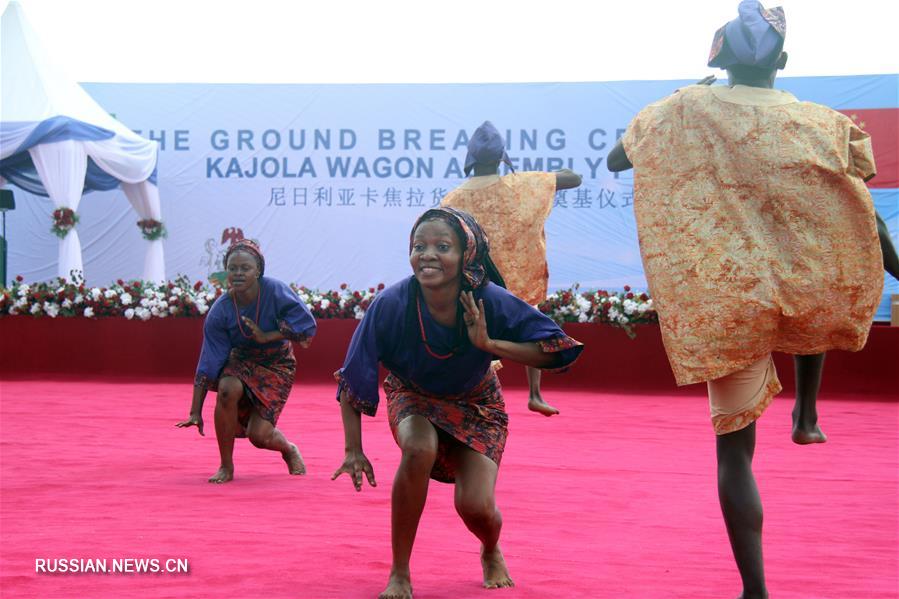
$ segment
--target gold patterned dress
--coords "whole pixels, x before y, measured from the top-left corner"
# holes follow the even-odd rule
[[[883,271],[871,196],[863,182],[876,172],[869,137],[847,117],[821,105],[799,101],[791,94],[774,89],[692,85],[642,110],[631,123],[621,143],[634,168],[634,205],[644,269],[660,322],[664,343],[676,380],[680,385],[717,379],[744,369],[775,351],[797,354],[812,354],[834,349],[857,351],[864,346],[883,286]]]
[[[496,175],[471,178],[445,196],[440,205],[463,210],[473,215],[489,238],[491,256],[503,277],[509,292],[532,305],[538,304],[546,299],[548,279],[544,225],[552,209],[556,188],[556,174],[543,172],[521,172],[500,177]]]

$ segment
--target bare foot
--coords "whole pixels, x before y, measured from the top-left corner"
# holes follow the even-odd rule
[[[229,467],[221,466],[213,476],[208,479],[208,482],[217,484],[221,484],[226,483],[233,480],[233,467]]]
[[[540,397],[532,397],[529,398],[528,405],[529,410],[540,413],[548,417],[553,415],[560,414],[559,410],[548,404]]]
[[[285,453],[282,453],[282,457],[288,466],[289,472],[292,475],[304,475],[306,471],[305,465],[301,455],[296,445],[291,443],[289,452]]]
[[[497,546],[490,552],[485,551],[482,546],[481,553],[481,560],[484,580],[483,586],[488,589],[509,587],[513,587],[514,583],[510,577],[504,558],[499,546]]]
[[[827,441],[826,435],[821,431],[820,427],[816,424],[809,426],[808,425],[802,426],[794,424],[791,436],[793,442],[802,445],[808,444],[823,443]]]
[[[412,588],[411,581],[408,575],[401,575],[392,573],[389,580],[388,585],[383,592],[379,594],[378,599],[412,599]]]

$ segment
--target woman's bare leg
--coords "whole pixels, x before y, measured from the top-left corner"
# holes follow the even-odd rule
[[[434,427],[425,417],[414,415],[404,419],[397,427],[397,440],[403,454],[394,479],[391,500],[391,536],[393,561],[388,585],[378,599],[409,599],[413,596],[409,561],[417,530],[426,500],[431,471],[437,455],[438,437]]]
[[[526,371],[529,387],[529,394],[528,409],[532,411],[540,413],[546,416],[551,416],[559,413],[559,410],[545,402],[542,396],[540,388],[541,376],[541,370],[526,365]]]
[[[810,355],[795,355],[794,359],[796,386],[796,395],[794,408],[792,412],[792,440],[798,444],[809,444],[826,442],[827,438],[818,425],[818,416],[816,406],[816,402],[821,382],[825,357],[824,353]]]
[[[497,588],[514,586],[498,542],[502,526],[502,516],[495,503],[495,487],[498,470],[497,464],[485,456],[461,444],[456,444],[450,453],[456,465],[455,507],[466,526],[481,542],[481,562],[483,574],[483,584],[485,588]]]
[[[762,552],[762,530],[763,516],[761,500],[752,470],[756,431],[755,422],[747,427],[728,434],[717,436],[718,486],[719,499],[734,557],[742,579],[744,599],[764,599],[768,597],[765,581]]]
[[[305,465],[301,455],[296,445],[288,441],[281,431],[273,426],[269,421],[264,419],[254,411],[250,417],[247,428],[247,435],[251,443],[256,447],[280,452],[284,460],[287,464],[289,473],[293,475],[302,475],[306,473]]]
[[[216,437],[220,454],[220,466],[217,472],[207,482],[220,484],[232,481],[234,472],[233,457],[234,440],[238,425],[237,405],[244,393],[243,381],[235,377],[226,376],[219,380],[214,417]]]

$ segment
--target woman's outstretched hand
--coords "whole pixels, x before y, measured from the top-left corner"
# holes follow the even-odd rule
[[[357,492],[360,492],[362,488],[362,475],[365,474],[370,486],[375,487],[377,486],[372,466],[367,457],[360,451],[347,451],[343,464],[334,472],[331,480],[335,480],[343,473],[347,473],[350,477],[353,484]]]
[[[463,307],[463,318],[467,331],[469,339],[473,346],[484,351],[489,351],[489,345],[491,341],[488,333],[483,300],[475,300],[472,291],[463,291],[459,297]]]
[[[202,417],[200,414],[194,414],[192,413],[187,420],[177,423],[175,426],[179,428],[185,428],[193,426],[197,426],[200,435],[205,436],[204,429],[204,425]]]

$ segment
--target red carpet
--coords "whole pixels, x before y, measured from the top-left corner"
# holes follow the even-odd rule
[[[190,384],[55,383],[2,381],[0,461],[0,532],[2,547],[0,583],[3,597],[373,597],[384,587],[389,569],[389,490],[398,455],[382,413],[364,423],[366,446],[380,485],[356,495],[348,480],[328,480],[342,459],[342,438],[332,386],[297,386],[280,425],[302,450],[310,473],[305,477],[289,477],[279,456],[238,441],[235,482],[219,487],[204,482],[217,465],[210,395],[205,412],[207,437],[174,428],[173,423],[187,415]],[[547,399],[562,409],[562,415],[549,419],[526,412],[523,392],[507,392],[512,429],[500,475],[498,498],[505,520],[502,544],[517,588],[497,591],[480,590],[477,545],[452,510],[451,487],[433,482],[412,562],[416,598],[617,597],[736,597],[740,587],[716,501],[713,439],[704,398],[548,392]],[[822,424],[832,440],[823,446],[801,447],[789,443],[789,397],[780,397],[760,422],[756,466],[766,511],[765,550],[771,597],[897,597],[897,481],[899,469],[899,403],[834,397],[821,402]],[[108,558],[128,558],[189,558],[190,574],[35,574],[35,558]]]

